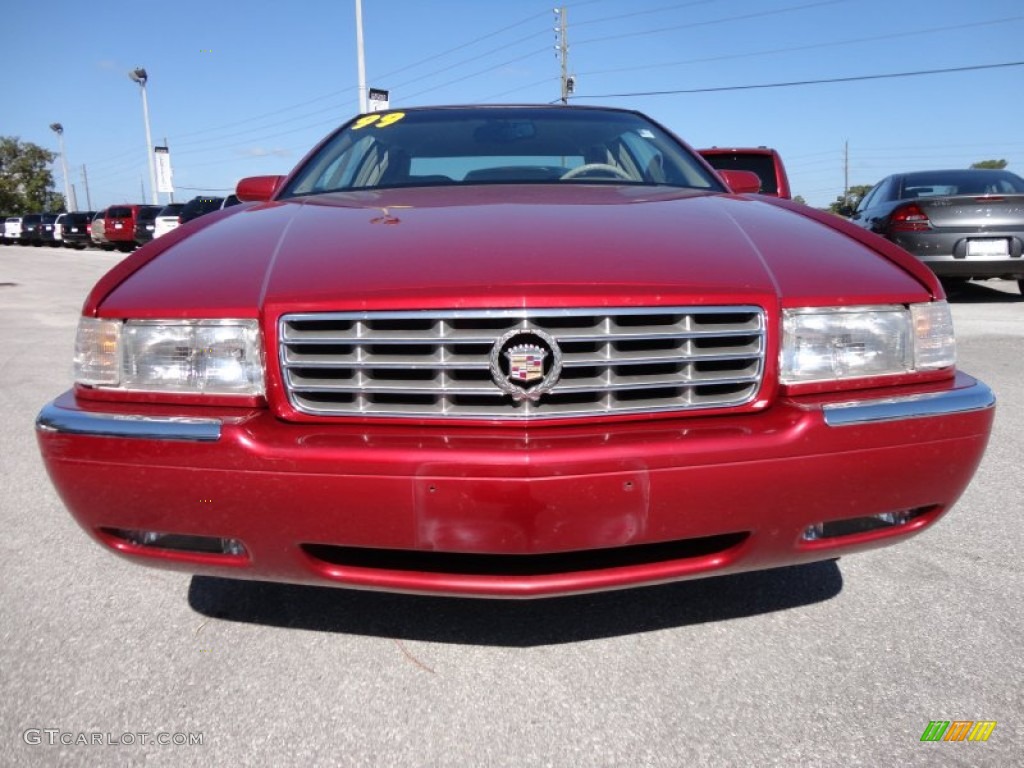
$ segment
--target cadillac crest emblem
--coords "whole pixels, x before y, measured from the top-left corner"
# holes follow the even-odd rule
[[[529,401],[534,402],[554,387],[560,376],[562,364],[562,353],[555,339],[543,331],[523,328],[509,331],[496,341],[492,348],[490,356],[490,370],[492,379],[499,389],[508,394],[517,402]]]
[[[541,347],[531,344],[516,346],[506,349],[505,354],[509,362],[509,379],[525,383],[542,379],[544,375],[543,367],[547,352]]]

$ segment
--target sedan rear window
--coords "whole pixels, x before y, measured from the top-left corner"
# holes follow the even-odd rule
[[[899,199],[964,195],[1010,194],[1024,194],[1024,180],[1012,173],[1003,171],[969,170],[926,172],[908,174],[904,177]]]

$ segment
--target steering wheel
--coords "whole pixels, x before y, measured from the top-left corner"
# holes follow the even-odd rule
[[[617,166],[601,163],[588,163],[572,169],[568,171],[560,177],[560,180],[569,180],[593,171],[606,172],[623,179],[631,181],[634,179],[627,172]]]

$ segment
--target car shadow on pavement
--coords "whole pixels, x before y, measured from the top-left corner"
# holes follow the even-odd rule
[[[407,640],[492,646],[523,647],[569,643],[752,616],[830,600],[842,590],[842,575],[835,560],[805,565],[642,588],[577,596],[521,601],[419,596],[194,576],[189,589],[189,605],[200,614],[222,620],[307,630]]]
[[[1015,283],[1007,281],[983,282],[971,282],[958,283],[943,283],[949,302],[954,304],[1009,303],[1017,303],[1024,302],[1024,297],[1016,288]],[[1010,292],[993,286],[1000,285],[1000,287],[1013,286],[1014,290]]]

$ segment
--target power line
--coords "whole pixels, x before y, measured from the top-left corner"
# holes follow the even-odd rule
[[[548,47],[534,50],[523,55],[500,63],[492,66],[446,82],[436,85],[406,96],[405,99],[412,99],[434,90],[458,83],[501,68],[510,64],[515,63],[539,54],[548,52]]]
[[[585,95],[580,98],[593,99],[671,95],[767,89],[822,84],[865,81],[961,72],[1022,66],[1024,61],[994,64],[966,66],[960,67],[857,76],[773,83],[686,89],[590,95]]]
[[[968,28],[994,25],[1024,19],[1024,15],[967,24],[962,24],[874,36],[780,48],[675,61],[599,70],[590,70],[580,75],[617,74],[629,72],[719,61],[739,59],[768,55],[804,51],[892,39],[931,34],[949,31],[960,31]]]
[[[421,81],[462,66],[469,63],[488,57],[500,51],[534,39],[540,34],[535,32],[527,36],[516,40],[510,43],[491,49],[486,52],[467,59],[463,59],[435,71],[414,78],[410,80],[400,81],[389,86],[392,90]],[[379,79],[383,80],[387,76],[383,76]]]
[[[574,23],[574,27],[588,26],[609,21],[614,21],[644,15],[649,15],[666,11],[713,3],[717,0],[693,0],[692,2],[684,3],[678,3],[668,6],[662,6],[658,8],[615,15],[592,20]]]
[[[819,0],[817,1],[800,5],[721,18],[707,21],[693,22],[671,26],[665,26],[655,29],[618,34],[578,41],[576,45],[657,34],[680,29],[692,28],[715,25],[734,21],[745,20],[757,18],[830,5],[849,2],[851,0]]]
[[[520,21],[474,39],[470,41],[400,68],[380,75],[379,79],[383,80],[392,76],[427,63],[472,46],[480,42],[527,23],[546,14],[546,12],[541,12],[530,16]]]
[[[184,138],[219,132],[241,125],[245,125],[314,104],[322,105],[324,101],[349,93],[355,86],[333,91],[315,98],[254,116],[213,127],[175,135],[171,137],[177,144]],[[405,66],[378,76],[382,80],[459,51],[508,31],[546,14],[542,12],[530,16],[515,23],[475,38],[467,42],[433,55],[424,58]],[[452,67],[445,67],[440,70],[415,78],[412,83],[448,70]],[[194,144],[204,140],[200,139],[189,143]],[[229,138],[232,134],[217,139]],[[248,131],[257,130],[250,127]]]

